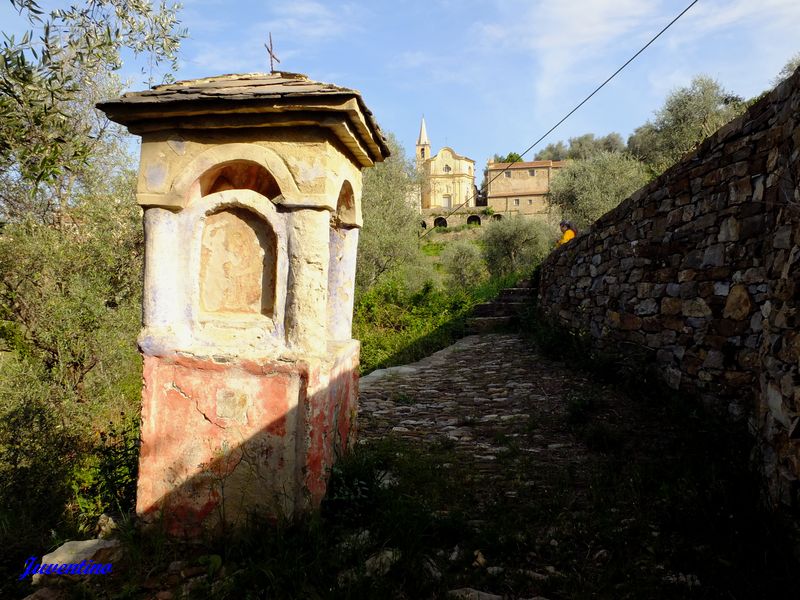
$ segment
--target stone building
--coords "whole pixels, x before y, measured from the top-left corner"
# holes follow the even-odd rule
[[[421,122],[420,132],[416,146],[416,159],[418,168],[422,172],[423,180],[420,205],[423,211],[430,210],[438,211],[455,208],[463,204],[466,207],[475,207],[474,163],[472,159],[459,155],[452,149],[448,147],[442,148],[436,155],[432,155],[424,118]]]
[[[518,214],[545,219],[547,212],[547,196],[549,192],[551,179],[557,170],[564,167],[567,162],[550,160],[512,163],[501,163],[490,160],[487,165],[486,179],[488,183],[487,198],[487,206],[492,209],[495,215],[511,215]]]

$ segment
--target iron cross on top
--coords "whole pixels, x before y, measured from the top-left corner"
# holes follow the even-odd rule
[[[280,61],[274,53],[272,38],[270,31],[269,36],[269,45],[266,44],[264,45],[267,50],[269,56],[270,62],[270,72],[273,73],[275,72],[274,65],[275,62],[280,63]]]

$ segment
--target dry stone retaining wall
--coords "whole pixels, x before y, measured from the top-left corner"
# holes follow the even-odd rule
[[[800,333],[797,314],[800,295],[800,70],[735,120],[704,141],[695,152],[601,218],[570,243],[557,250],[543,263],[539,302],[542,310],[570,328],[589,332],[596,344],[616,352],[632,346],[652,349],[666,381],[674,388],[690,392],[736,417],[745,417],[759,440],[772,501],[798,507],[800,467]]]

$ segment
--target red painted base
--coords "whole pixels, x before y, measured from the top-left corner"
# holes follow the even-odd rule
[[[171,535],[193,537],[228,526],[242,525],[251,512],[267,518],[291,515],[317,506],[325,493],[329,471],[336,457],[354,440],[357,408],[359,344],[355,341],[339,346],[326,361],[251,360],[189,357],[184,355],[161,357],[145,356],[140,464],[137,497],[137,513],[147,523],[161,522]]]

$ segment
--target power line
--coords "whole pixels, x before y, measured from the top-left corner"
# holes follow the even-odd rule
[[[604,87],[651,45],[676,22],[696,4],[700,0],[694,0],[641,48],[611,75],[554,125],[534,142],[524,151],[520,154],[520,158],[525,155],[557,128]],[[519,160],[511,161],[490,180],[485,183],[484,190],[488,193],[488,188],[491,183],[500,176]],[[466,205],[474,198],[474,193],[445,216],[445,219],[451,216],[461,208]],[[421,237],[424,237],[429,233],[426,231]]]

